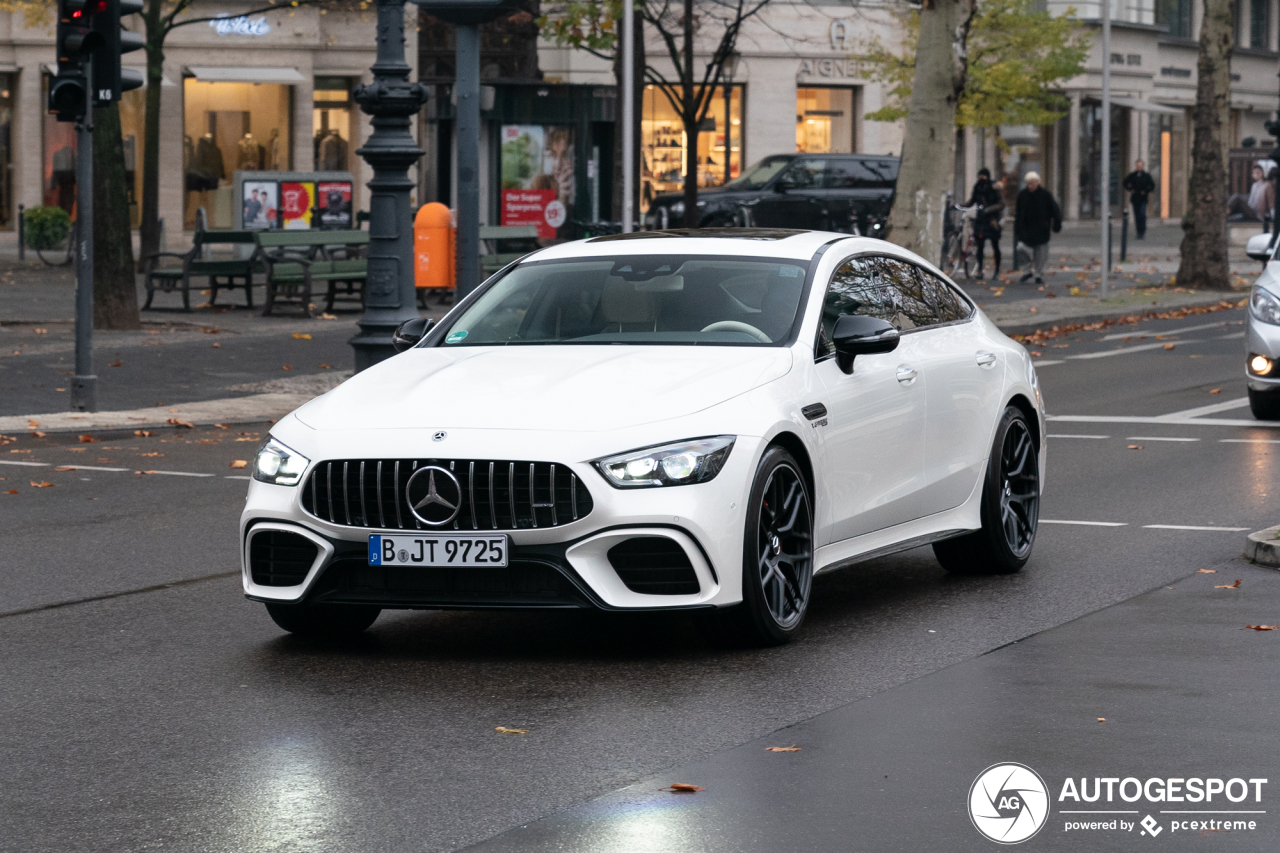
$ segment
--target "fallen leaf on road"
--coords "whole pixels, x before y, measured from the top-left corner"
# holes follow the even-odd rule
[[[33,431],[29,434],[33,437],[45,437],[47,433],[40,431]]]
[[[327,313],[323,313],[318,315],[317,319],[324,320],[335,320],[338,318],[334,315]]]
[[[1170,343],[1171,344],[1164,344],[1163,347],[1164,350],[1173,350],[1175,349],[1175,345]]]
[[[246,468],[248,464],[246,460],[235,460],[230,463],[230,468],[237,469],[241,469]]]
[[[152,432],[148,430],[135,430],[133,435],[148,437],[152,435]]]
[[[39,421],[29,419],[27,423],[28,423],[28,427],[34,428],[40,425]]]
[[[242,437],[234,439],[237,442],[253,442],[259,439],[252,437]]]
[[[165,454],[158,452],[149,452],[145,453],[136,454],[140,457],[163,457]]]
[[[122,367],[122,361],[118,359],[108,364],[108,367]]]
[[[283,365],[281,369],[286,371],[290,371],[293,369],[291,365]]]
[[[195,443],[202,445],[215,445],[220,443],[220,439],[200,439]]]
[[[506,734],[527,734],[529,730],[516,728],[511,728],[503,726],[498,726],[494,728],[497,733]]]
[[[1030,355],[1034,357],[1040,357],[1044,354],[1043,353],[1038,351],[1030,351]]]
[[[96,441],[93,435],[89,434],[81,434],[78,439],[80,443],[92,443]]]
[[[212,348],[220,348],[220,343],[213,343],[212,346]]]
[[[308,333],[293,333],[292,336],[294,339],[301,340],[311,340],[312,336]]]
[[[1225,585],[1217,585],[1213,588],[1236,589],[1240,587],[1241,583],[1241,579],[1237,579],[1233,584]]]
[[[1132,444],[1127,446],[1127,449],[1136,449],[1140,450],[1145,448],[1143,447],[1145,446]]]
[[[220,333],[220,329],[216,327],[204,327],[200,330],[206,334],[216,334]]]
[[[1216,573],[1216,570],[1203,569],[1199,569],[1198,568],[1197,573]]]
[[[320,369],[330,369],[330,365],[326,364],[321,364],[317,366]]]
[[[34,481],[29,481],[31,486],[37,488],[45,488],[54,486],[54,484],[47,481],[38,481],[40,482]]]
[[[36,328],[33,330],[35,334],[46,334],[48,329],[41,328]]]
[[[218,423],[214,423],[213,426],[216,428],[224,430],[228,430],[230,428],[226,425]]]
[[[796,752],[801,751],[801,748],[794,744],[789,747],[766,747],[766,750],[772,752]]]
[[[1030,313],[1036,313],[1038,312],[1038,308],[1034,307],[1031,307],[1028,309]]]
[[[56,472],[65,472],[79,470],[74,467],[55,467],[53,470]]]
[[[1107,721],[1105,717],[1098,717],[1097,720],[1099,722],[1103,722]]]
[[[659,790],[668,791],[674,793],[694,793],[706,790],[702,787],[686,783],[675,783],[665,788]]]
[[[6,494],[19,494],[19,490],[15,489],[7,490]]]
[[[194,424],[192,422],[176,418],[169,418],[166,422],[167,424],[178,427],[194,428]]]
[[[1207,393],[1214,394],[1220,394],[1221,392],[1221,388],[1214,388],[1216,389],[1212,389]]]
[[[1277,629],[1280,625],[1273,625],[1269,626],[1265,625],[1246,625],[1244,629],[1251,629],[1257,631],[1272,631]]]

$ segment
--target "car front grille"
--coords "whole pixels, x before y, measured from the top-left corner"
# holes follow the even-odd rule
[[[316,544],[300,534],[279,530],[271,529],[252,532],[249,553],[250,571],[254,583],[263,586],[277,586],[281,587],[296,586],[304,581],[318,553]]]
[[[588,516],[594,506],[588,488],[566,466],[545,462],[482,460],[442,460],[366,459],[325,461],[316,465],[303,487],[302,504],[305,511],[322,520],[339,525],[382,529],[487,531],[544,528],[564,525]],[[445,469],[457,480],[461,492],[456,517],[444,525],[426,525],[413,514],[406,492],[407,482],[416,470],[430,466]]]
[[[672,539],[658,536],[644,536],[630,538],[610,548],[607,554],[608,560],[627,588],[636,593],[656,595],[679,595],[698,594],[700,587],[694,568],[682,547]]]

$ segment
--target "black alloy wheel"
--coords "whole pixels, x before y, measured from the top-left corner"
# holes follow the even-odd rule
[[[799,465],[785,449],[775,446],[767,450],[759,466],[747,508],[744,542],[743,571],[743,604],[714,615],[736,641],[754,645],[779,645],[789,641],[803,622],[809,602],[813,572],[813,513],[808,487]]]
[[[1007,574],[1019,571],[1030,557],[1038,525],[1040,482],[1038,451],[1026,417],[1018,408],[1011,406],[1005,410],[997,429],[984,485],[981,508],[982,528],[971,533],[934,544],[935,555],[946,570],[958,574]]]

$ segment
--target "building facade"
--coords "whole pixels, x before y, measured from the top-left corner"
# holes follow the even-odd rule
[[[373,80],[369,69],[375,58],[375,11],[331,11],[306,6],[245,16],[258,3],[229,2],[201,4],[189,16],[218,18],[173,29],[166,42],[161,94],[159,211],[169,236],[193,228],[200,208],[214,227],[232,227],[233,176],[236,171],[338,171],[354,173],[353,205],[363,209],[371,172],[355,152],[372,131],[368,121],[351,99],[354,85]],[[18,206],[58,205],[75,212],[75,125],[60,123],[46,113],[46,91],[56,65],[53,21],[32,24],[19,13],[0,13],[0,228],[13,228]],[[121,105],[130,222],[136,228],[140,221],[146,89],[125,93]],[[416,68],[416,10],[407,19],[406,59]],[[125,65],[144,71],[144,52],[126,54]],[[141,32],[142,22],[136,17],[129,23]]]

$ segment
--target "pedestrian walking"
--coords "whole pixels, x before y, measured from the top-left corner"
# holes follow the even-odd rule
[[[1034,276],[1036,284],[1043,284],[1043,276],[1048,257],[1048,244],[1052,233],[1060,232],[1062,221],[1060,208],[1050,192],[1041,186],[1039,173],[1030,170],[1025,176],[1025,185],[1016,198],[1014,231],[1015,243],[1024,243],[1033,253],[1033,271],[1028,271],[1020,280],[1024,284]]]
[[[1005,209],[1004,197],[1001,188],[992,182],[990,171],[985,167],[980,169],[969,200],[965,203],[966,207],[981,206],[974,221],[974,237],[976,242],[977,280],[983,282],[984,244],[990,240],[994,267],[993,278],[999,276],[1002,258],[1000,246],[1001,227],[1000,222]]]
[[[1123,189],[1130,193],[1130,202],[1132,206],[1137,240],[1144,240],[1147,222],[1146,214],[1149,196],[1155,189],[1155,182],[1151,175],[1145,169],[1143,160],[1138,160],[1135,164],[1135,170],[1125,177],[1122,185]]]

